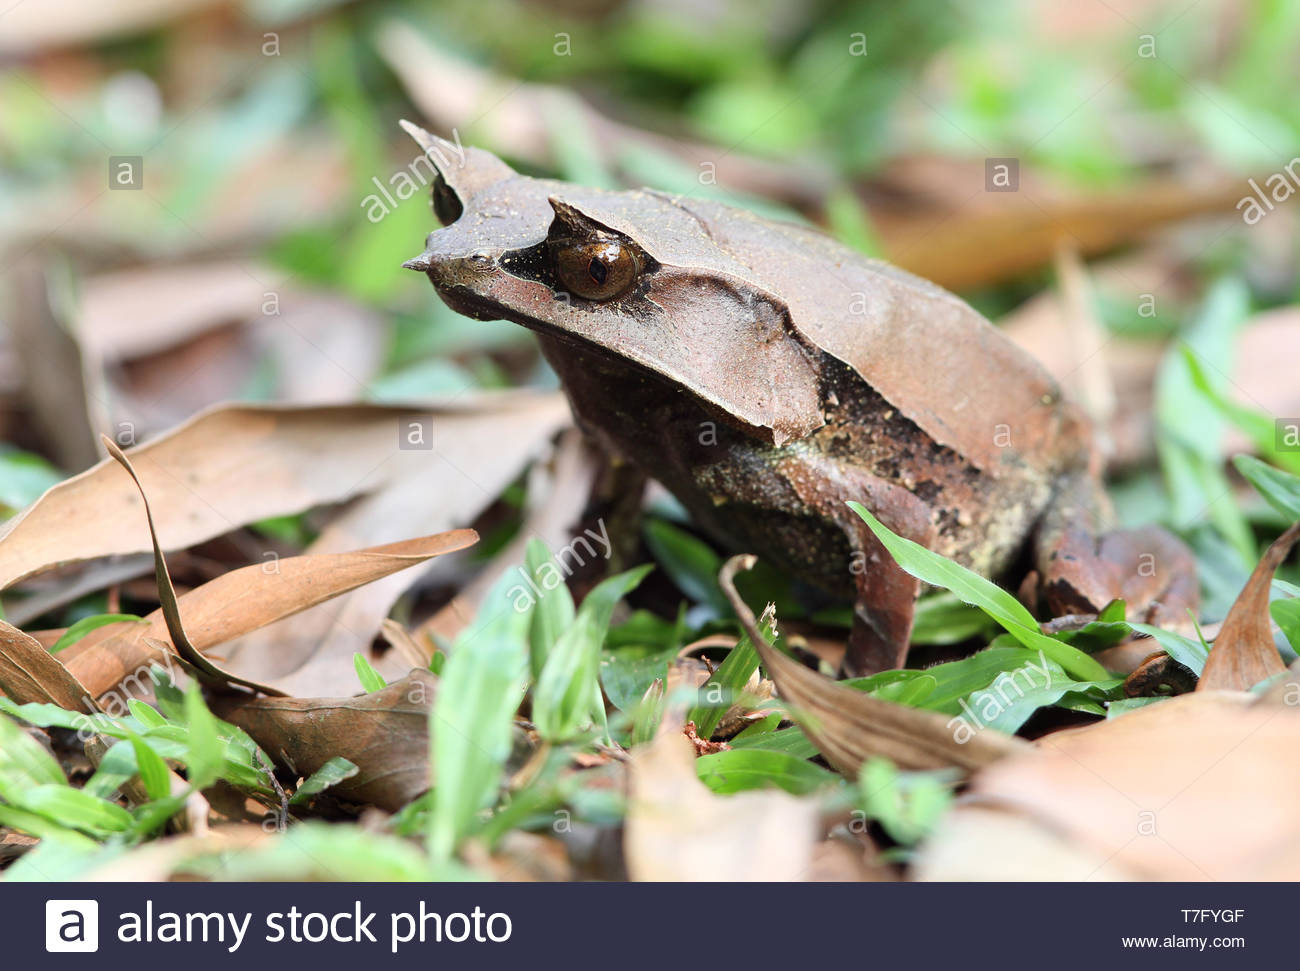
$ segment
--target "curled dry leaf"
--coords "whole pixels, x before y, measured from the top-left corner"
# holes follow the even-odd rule
[[[1210,691],[1183,695],[1087,727],[1048,735],[1038,743],[1039,750],[989,767],[973,777],[969,795],[921,850],[919,874],[927,879],[1096,878],[1235,881],[1297,879],[1300,875],[1300,766],[1294,756],[1300,741],[1300,709],[1253,703],[1248,693]],[[1075,859],[1069,868],[1027,871],[1019,861],[1027,846],[1061,841],[1055,852]],[[970,809],[1006,813],[999,834],[987,826],[971,824]],[[1092,861],[1092,870],[1079,870],[1084,861]]]
[[[1270,591],[1274,574],[1300,537],[1300,523],[1296,523],[1271,544],[1239,594],[1211,647],[1197,690],[1244,690],[1286,669],[1274,642],[1269,612]]]
[[[357,765],[359,772],[330,788],[329,793],[394,812],[429,788],[428,719],[436,688],[432,673],[417,668],[403,678],[374,693],[348,698],[261,698],[217,701],[219,716],[242,728],[269,754],[301,776],[308,777],[333,757],[343,757]]]
[[[18,704],[37,703],[49,703],[71,711],[92,712],[96,710],[92,693],[82,686],[74,675],[36,639],[0,619],[0,692]]]
[[[156,585],[161,606],[159,608],[176,655],[206,684],[223,690],[233,684],[238,684],[262,693],[274,695],[281,694],[278,690],[223,671],[206,658],[189,640],[180,617],[176,593],[158,537],[148,499],[132,465],[117,445],[106,436],[102,436],[102,443],[112,458],[124,468],[138,488],[143,504],[154,556]]]
[[[183,549],[244,524],[360,495],[312,544],[309,553],[330,553],[392,542],[402,531],[436,533],[475,518],[570,419],[567,404],[559,393],[522,392],[463,396],[455,403],[294,407],[229,405],[212,409],[164,436],[130,451],[131,461],[159,519],[168,523],[167,542]],[[303,613],[289,625],[248,633],[276,618],[264,619],[232,636],[227,666],[263,683],[274,682],[291,693],[314,696],[342,693],[353,684],[351,654],[366,648],[399,595],[419,576],[391,577],[380,573],[327,607]],[[147,536],[129,510],[141,503],[136,487],[109,460],[57,486],[8,524],[0,538],[0,588],[59,564],[150,550]],[[427,436],[424,448],[399,448],[401,433],[417,420]],[[379,669],[390,677],[400,674],[392,660],[380,659]],[[115,663],[117,677],[129,676],[134,668]]]
[[[746,792],[728,796],[714,795],[696,776],[693,746],[682,735],[662,735],[632,751],[629,772],[629,796],[624,842],[626,860],[630,878],[642,881],[794,881],[808,879],[813,869],[814,850],[818,834],[818,810],[814,800],[802,800],[780,791]]]
[[[1149,654],[1131,670],[1123,685],[1123,690],[1126,698],[1151,697],[1181,694],[1196,690],[1198,680],[1195,673],[1162,650]]]
[[[191,644],[201,652],[395,572],[474,544],[478,536],[473,530],[458,530],[345,553],[305,555],[280,559],[271,573],[260,563],[233,570],[177,598],[177,607],[183,614]],[[147,616],[142,624],[122,625],[120,632],[69,659],[69,667],[95,696],[100,696],[160,657],[153,645],[169,636],[162,609]]]
[[[855,777],[865,760],[882,755],[904,769],[958,768],[969,772],[1027,748],[1029,743],[993,730],[981,730],[965,741],[958,741],[950,725],[950,719],[938,713],[911,708],[878,699],[816,673],[767,644],[762,637],[752,613],[736,591],[733,580],[736,571],[751,568],[756,558],[743,554],[725,563],[718,580],[755,646],[781,697],[790,704],[792,717],[831,764],[847,776]]]
[[[229,404],[211,408],[162,436],[130,449],[130,458],[159,518],[170,523],[169,548],[186,548],[252,522],[291,514],[365,494],[374,506],[379,495],[420,488],[425,506],[434,508],[447,523],[467,522],[498,495],[489,486],[503,476],[516,474],[532,452],[514,440],[527,433],[529,443],[544,438],[568,421],[567,407],[559,394],[522,393],[461,396],[457,402],[368,405],[289,406]],[[129,510],[140,507],[140,496],[109,458],[50,489],[38,501],[6,523],[0,535],[0,589],[55,566],[108,556],[149,552],[152,546]],[[334,549],[319,545],[318,553],[392,541],[400,524],[413,533],[421,530],[400,516],[388,520],[388,535],[374,535],[350,520],[332,533]],[[401,423],[415,417],[432,426],[431,448],[399,449]],[[473,469],[482,482],[467,481],[460,469]]]

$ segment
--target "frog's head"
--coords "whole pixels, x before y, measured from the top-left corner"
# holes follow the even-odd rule
[[[794,329],[785,303],[754,280],[752,270],[716,245],[705,222],[676,199],[649,191],[616,192],[521,176],[490,152],[460,147],[403,122],[437,170],[432,205],[444,227],[428,235],[424,252],[403,265],[425,273],[451,309],[478,319],[509,319],[540,332],[577,343],[660,378],[698,397],[724,418],[775,444],[802,437],[822,425],[818,359]]]

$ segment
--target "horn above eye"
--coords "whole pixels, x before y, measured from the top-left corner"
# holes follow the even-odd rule
[[[641,258],[632,247],[612,238],[553,239],[548,246],[556,275],[563,286],[578,297],[598,301],[610,300],[626,292],[636,280],[642,269]]]
[[[447,183],[443,176],[439,173],[435,178],[432,190],[432,206],[435,216],[444,227],[450,225],[460,218],[463,213],[463,205],[458,195]]]

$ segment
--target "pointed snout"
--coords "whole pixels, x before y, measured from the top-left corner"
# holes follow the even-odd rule
[[[445,230],[435,230],[426,237],[423,251],[418,255],[404,262],[402,266],[407,269],[428,273],[440,264],[446,262],[449,255],[439,234],[445,234]]]
[[[475,289],[498,271],[497,258],[500,252],[493,247],[467,246],[462,234],[451,226],[431,233],[426,240],[424,250],[419,255],[404,262],[402,267],[426,274],[434,285],[440,288],[457,286]]]

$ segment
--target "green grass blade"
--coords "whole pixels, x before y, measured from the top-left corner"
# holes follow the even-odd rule
[[[1251,456],[1242,454],[1235,457],[1232,462],[1237,469],[1256,489],[1270,505],[1290,521],[1300,520],[1300,477],[1274,467]]]
[[[383,690],[387,685],[386,680],[379,674],[362,654],[354,652],[354,667],[359,681],[365,693],[371,693]]]
[[[299,805],[305,803],[313,796],[340,782],[359,774],[359,767],[345,758],[336,756],[329,759],[300,785],[290,800],[290,805]]]
[[[187,753],[185,761],[190,784],[199,791],[211,785],[220,775],[225,759],[224,745],[220,736],[216,719],[207,707],[197,683],[192,682],[184,695]]]
[[[132,614],[124,614],[108,613],[83,618],[70,626],[49,649],[51,654],[57,654],[78,641],[93,631],[107,625],[122,622],[142,622],[143,618]]]
[[[924,582],[950,590],[962,600],[983,610],[1026,647],[1041,651],[1077,680],[1090,682],[1108,680],[1109,674],[1100,664],[1086,654],[1042,633],[1037,622],[1025,607],[1010,594],[980,575],[912,541],[893,533],[860,503],[851,501],[847,504],[860,516],[903,569]]]
[[[534,679],[539,677],[550,653],[564,631],[573,624],[575,616],[574,602],[563,576],[546,545],[537,539],[532,539],[526,548],[525,567],[539,593],[533,612],[529,632],[531,669]]]
[[[514,716],[525,691],[528,666],[528,634],[532,604],[518,610],[510,592],[517,582],[512,570],[501,577],[485,600],[473,624],[458,637],[444,667],[430,721],[430,750],[435,783],[426,839],[432,859],[447,862],[463,838],[472,830],[476,815],[495,799],[511,747]]]

